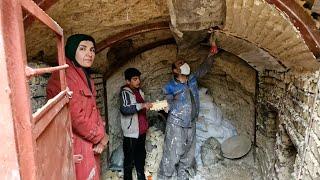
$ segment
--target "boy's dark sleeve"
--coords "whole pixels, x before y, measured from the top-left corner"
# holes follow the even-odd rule
[[[131,115],[136,113],[140,110],[142,109],[142,104],[138,103],[132,104],[131,99],[130,101],[130,96],[129,92],[125,91],[121,91],[120,94],[120,112],[124,115]]]

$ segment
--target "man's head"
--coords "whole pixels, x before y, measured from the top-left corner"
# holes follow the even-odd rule
[[[126,84],[132,89],[136,89],[140,88],[140,77],[141,73],[138,69],[134,68],[129,68],[125,70],[124,75],[125,76]]]
[[[174,75],[174,76],[183,75],[189,75],[190,73],[190,68],[188,64],[184,61],[185,60],[181,58],[179,59],[175,62],[172,65],[172,71]]]

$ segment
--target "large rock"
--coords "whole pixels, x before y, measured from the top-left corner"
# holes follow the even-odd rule
[[[245,136],[241,135],[237,135],[228,139],[222,143],[221,148],[222,152],[224,157],[231,159],[240,158],[245,155],[250,151],[251,147],[251,142],[249,138]]]
[[[170,15],[171,21],[172,26],[182,31],[196,31],[206,29],[213,26],[221,26],[224,24],[226,16],[226,4],[225,0],[177,0],[173,1],[171,0],[167,0],[168,7]]]
[[[202,162],[204,166],[209,166],[218,162],[224,158],[221,155],[221,146],[218,140],[213,137],[209,137],[204,143],[201,148],[201,156]]]

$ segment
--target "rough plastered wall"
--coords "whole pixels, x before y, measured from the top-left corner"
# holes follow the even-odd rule
[[[298,175],[302,166],[302,179],[315,179],[320,177],[320,159],[319,150],[320,143],[319,139],[320,135],[319,126],[319,97],[316,98],[316,105],[314,108],[314,100],[318,90],[317,84],[319,72],[311,73],[311,72],[302,74],[286,73],[265,72],[259,74],[258,116],[257,129],[257,149],[258,159],[262,164],[261,169],[265,176],[269,178],[288,179],[298,179]],[[308,141],[304,140],[307,134]],[[305,147],[309,148],[305,152]]]
[[[215,103],[220,107],[225,117],[227,117],[237,129],[238,134],[245,135],[249,137],[253,142],[254,112],[255,114],[254,103],[255,101],[256,71],[251,67],[244,61],[237,57],[229,53],[224,52],[216,61],[213,67],[209,73],[205,77],[200,80],[200,85],[209,88],[211,94]]]
[[[236,128],[239,134],[246,135],[253,141],[254,113],[254,104],[256,71],[252,68],[243,60],[225,51],[218,55],[214,64],[210,72],[199,81],[199,85],[208,88],[214,101],[222,111],[224,116],[229,119]],[[209,51],[208,47],[199,45],[193,46],[192,45],[187,48],[181,49],[179,55],[185,58],[190,64],[193,70],[207,57]]]
[[[238,133],[247,135],[251,138],[253,132],[254,110],[255,73],[255,71],[242,60],[226,52],[218,57],[210,73],[201,79],[199,83],[200,85],[208,88],[215,101],[223,112],[224,116],[230,119],[237,129]],[[135,67],[142,71],[142,77],[143,89],[146,95],[146,99],[152,101],[162,98],[161,89],[166,82],[171,78],[171,64],[176,58],[176,46],[172,45],[168,45],[159,47],[144,53],[130,61],[126,65],[122,67],[107,80],[108,117],[109,121],[110,147],[111,152],[121,144],[122,134],[120,126],[120,117],[118,97],[120,88],[124,83],[123,73],[126,68],[131,67]],[[193,71],[208,54],[208,47],[199,47],[190,51],[187,60],[190,64]],[[151,113],[148,117],[156,115]]]

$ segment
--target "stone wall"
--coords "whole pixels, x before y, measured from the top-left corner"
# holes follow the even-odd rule
[[[46,92],[47,82],[50,76],[50,74],[44,74],[44,75],[33,77],[29,80],[30,93],[31,99],[31,103],[32,113],[36,112],[37,110],[38,109],[42,107],[46,102]],[[32,68],[39,68],[48,67],[48,65],[42,62],[32,62],[28,63],[28,66]]]
[[[258,117],[257,128],[258,158],[262,165],[261,168],[266,177],[276,177],[279,179],[297,179],[299,171],[302,166],[302,179],[314,179],[320,176],[319,136],[319,123],[318,106],[319,98],[314,108],[314,98],[318,90],[317,84],[318,78],[318,72],[314,73],[294,74],[296,73],[286,73],[264,72],[259,75]],[[305,141],[308,148],[305,152]],[[307,133],[307,137],[308,141],[304,140]],[[311,123],[309,121],[313,119]]]
[[[105,120],[105,101],[103,80],[103,75],[101,74],[92,74],[91,77],[94,81],[95,87],[96,87],[97,95],[96,99],[97,105],[100,111],[100,113],[103,119]]]

